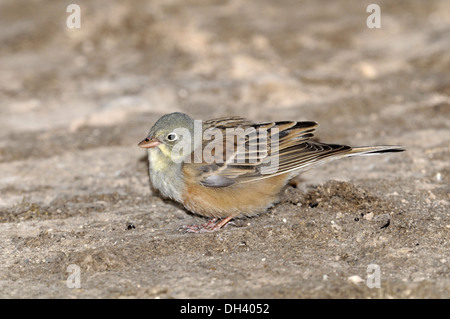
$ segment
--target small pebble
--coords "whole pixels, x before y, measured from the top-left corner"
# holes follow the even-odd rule
[[[353,282],[351,283],[357,284],[365,281],[359,276],[355,275],[353,276],[348,277],[348,281]]]

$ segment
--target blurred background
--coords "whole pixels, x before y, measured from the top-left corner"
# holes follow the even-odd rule
[[[394,142],[410,129],[417,130],[447,126],[450,79],[450,3],[446,1],[377,1],[381,9],[381,29],[369,29],[366,24],[368,1],[227,1],[223,0],[163,1],[78,1],[81,11],[81,28],[70,29],[66,26],[68,1],[14,1],[2,0],[0,4],[0,122],[1,129],[0,161],[15,159],[28,154],[60,152],[65,149],[134,143],[145,134],[158,116],[173,111],[182,111],[201,119],[234,114],[258,120],[307,119],[319,121],[321,136],[347,142],[360,138],[370,141],[389,130],[388,139]],[[32,140],[54,129],[48,147],[39,146]],[[20,149],[11,150],[6,138],[20,145]]]

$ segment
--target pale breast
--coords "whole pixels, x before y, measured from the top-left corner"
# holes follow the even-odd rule
[[[158,148],[148,149],[150,177],[152,185],[155,188],[163,195],[179,202],[182,202],[183,178],[181,168],[181,164],[173,162],[164,158],[165,156]]]

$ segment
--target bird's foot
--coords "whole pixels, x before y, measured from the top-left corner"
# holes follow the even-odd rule
[[[218,230],[225,226],[233,217],[230,216],[218,221],[219,219],[218,218],[214,218],[203,224],[187,225],[182,226],[180,229],[186,231],[184,232],[198,233],[213,232]]]

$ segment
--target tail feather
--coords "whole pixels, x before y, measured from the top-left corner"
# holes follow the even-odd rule
[[[400,146],[364,146],[362,147],[352,147],[346,155],[347,156],[360,156],[377,155],[394,152],[402,152],[406,150],[404,147]]]

